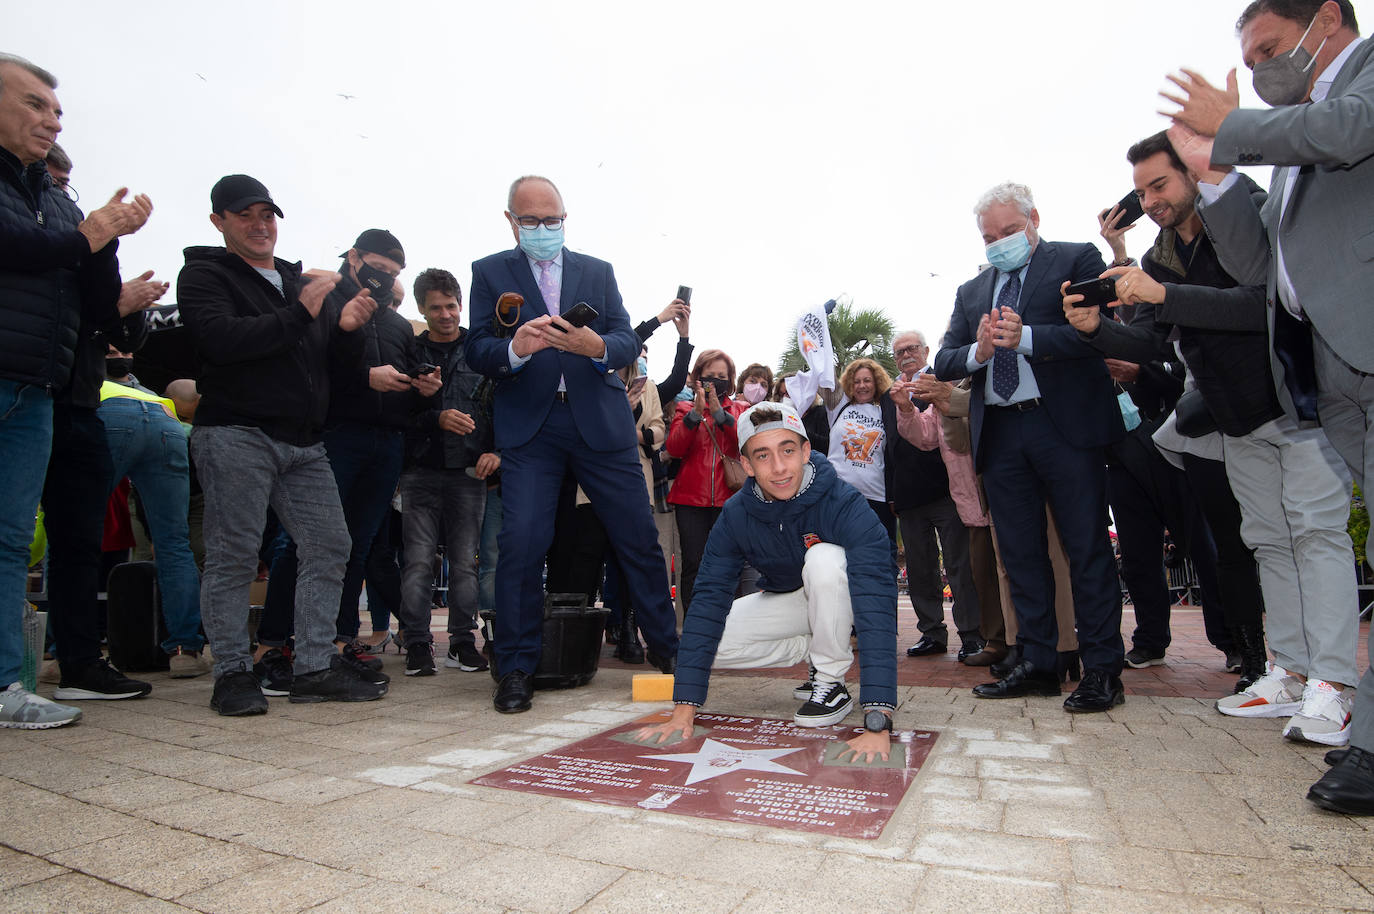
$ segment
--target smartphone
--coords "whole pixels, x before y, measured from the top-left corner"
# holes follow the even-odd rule
[[[684,285],[679,285],[677,291],[676,298],[682,301],[686,304],[690,304],[693,289]]]
[[[1122,210],[1123,214],[1118,220],[1115,227],[1119,230],[1138,221],[1144,213],[1140,198],[1133,189],[1115,205]],[[1110,212],[1110,208],[1104,211],[1104,215]]]
[[[579,302],[570,309],[560,315],[564,321],[573,326],[579,328],[587,326],[599,316],[597,311],[585,302]]]
[[[1115,278],[1097,278],[1071,284],[1067,287],[1066,295],[1083,295],[1084,299],[1073,306],[1075,307],[1105,306],[1117,300]]]
[[[421,363],[412,374],[412,377],[418,377],[432,374],[437,368],[437,366],[426,363]]]
[[[640,376],[635,378],[631,381],[627,392],[629,397],[634,398],[645,388],[647,381],[646,376]]]

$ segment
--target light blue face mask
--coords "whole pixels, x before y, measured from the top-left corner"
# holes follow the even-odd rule
[[[986,245],[985,252],[989,263],[998,270],[1004,272],[1012,272],[1024,266],[1030,258],[1032,247],[1028,233],[1024,230]]]
[[[647,376],[647,358],[641,356],[637,361],[638,376]]]
[[[557,257],[564,244],[564,230],[561,226],[557,229],[551,229],[543,225],[532,228],[519,226],[519,244],[522,251],[536,261],[552,261]]]

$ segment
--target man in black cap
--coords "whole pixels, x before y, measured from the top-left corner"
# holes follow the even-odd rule
[[[441,385],[438,371],[423,373],[411,323],[390,308],[396,277],[405,266],[404,250],[393,234],[380,228],[362,231],[353,247],[341,255],[346,261],[341,278],[325,301],[325,307],[340,308],[361,291],[366,291],[379,306],[360,332],[363,338],[361,363],[331,360],[329,400],[323,442],[333,472],[352,544],[339,603],[334,639],[347,658],[371,662],[367,643],[359,641],[359,601],[368,551],[388,509],[401,472],[405,430],[427,396],[437,393]],[[255,668],[263,688],[269,695],[289,692],[293,668],[284,653],[296,604],[297,549],[289,538],[272,563],[264,615],[258,631],[259,655]]]
[[[223,177],[211,191],[211,222],[224,238],[224,247],[190,247],[177,283],[180,311],[203,363],[191,448],[205,496],[206,561],[202,582],[202,617],[215,660],[212,708],[231,716],[264,713],[268,705],[253,670],[247,627],[248,589],[256,574],[258,549],[269,504],[298,544],[299,564],[294,677],[289,693],[293,702],[379,699],[387,690],[337,654],[332,644],[341,586],[350,546],[337,488],[321,438],[329,401],[331,365],[361,371],[364,334],[359,333],[377,306],[365,290],[341,304],[326,299],[343,278],[333,271],[310,270],[274,257],[278,217],[283,215],[262,183],[244,174]]]

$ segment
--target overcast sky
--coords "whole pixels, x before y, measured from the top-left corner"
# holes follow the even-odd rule
[[[937,340],[948,322],[955,288],[985,259],[970,207],[985,188],[1009,178],[1032,186],[1047,239],[1099,242],[1095,214],[1131,188],[1125,148],[1168,124],[1155,113],[1166,73],[1184,64],[1219,82],[1240,59],[1234,24],[1243,0],[1188,0],[941,3],[732,2],[390,3],[116,3],[75,0],[42,13],[33,3],[10,12],[0,49],[28,57],[59,76],[66,146],[83,208],[99,206],[121,184],[151,195],[157,208],[149,225],[120,248],[125,277],[147,268],[174,281],[187,245],[220,243],[208,219],[209,188],[224,173],[246,172],[264,181],[284,211],[276,254],[330,269],[364,227],[388,227],[406,246],[406,288],[425,266],[447,267],[467,290],[472,260],[514,245],[502,215],[508,183],[522,173],[546,174],[561,187],[568,210],[567,245],[613,262],[632,322],[657,313],[682,283],[695,288],[691,339],[700,347],[723,347],[739,361],[776,364],[800,312],[842,291]],[[651,373],[663,375],[674,331],[665,326],[651,342]],[[1126,238],[1138,257],[1156,229],[1146,219]],[[1242,67],[1242,105],[1258,105]]]

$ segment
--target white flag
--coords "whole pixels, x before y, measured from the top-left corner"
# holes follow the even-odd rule
[[[816,306],[802,315],[797,324],[797,338],[799,350],[808,365],[808,370],[800,371],[787,381],[788,395],[799,414],[804,414],[812,405],[819,389],[824,388],[833,389],[835,385],[835,359],[828,328],[827,303]]]

